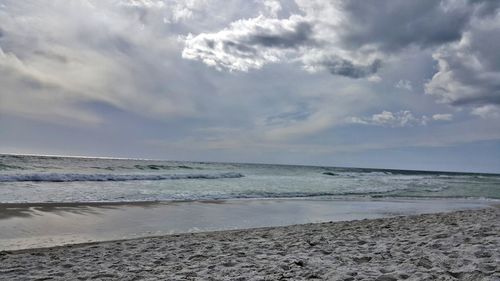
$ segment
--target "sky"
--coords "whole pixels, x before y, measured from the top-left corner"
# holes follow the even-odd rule
[[[500,172],[500,0],[377,0],[233,0],[0,0],[0,153],[75,155],[209,161],[250,162],[460,171]]]

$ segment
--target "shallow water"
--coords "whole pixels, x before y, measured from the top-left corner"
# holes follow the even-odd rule
[[[359,200],[313,200],[274,199],[270,200],[231,200],[223,201],[113,204],[22,204],[0,205],[0,250],[10,250],[53,246],[67,244],[132,238],[179,233],[289,225],[316,222],[341,221],[450,211],[486,207],[488,202],[468,200]]]

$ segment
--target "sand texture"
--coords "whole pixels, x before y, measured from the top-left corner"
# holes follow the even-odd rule
[[[377,280],[381,281],[402,280],[500,280],[500,208],[493,208],[445,213],[348,222],[311,224],[246,230],[174,235],[159,237],[68,246],[12,252],[0,252],[0,280],[312,280]]]

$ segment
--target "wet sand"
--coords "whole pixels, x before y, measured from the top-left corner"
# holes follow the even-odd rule
[[[500,280],[500,210],[497,206],[482,209],[345,222],[309,224],[241,230],[180,234],[146,238],[7,252],[0,252],[0,280],[255,280],[376,280],[381,281],[404,280]]]
[[[10,204],[0,204],[0,250],[9,250],[45,247],[67,244],[135,238],[180,233],[253,228],[257,227],[280,226],[317,222],[354,220],[426,213],[433,213],[483,207],[488,205],[485,201],[476,202],[467,200],[306,200],[283,199],[279,200],[238,200],[216,201],[174,202],[66,203]]]

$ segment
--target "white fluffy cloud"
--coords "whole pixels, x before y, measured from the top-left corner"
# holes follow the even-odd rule
[[[453,115],[451,114],[434,114],[433,116],[432,114],[432,119],[438,121],[451,121],[453,119]]]
[[[478,107],[474,108],[471,112],[471,114],[478,116],[479,116],[484,119],[493,119],[500,118],[500,106],[490,105],[485,105]]]
[[[393,113],[389,111],[382,111],[381,113],[375,114],[368,118],[353,117],[349,118],[349,122],[354,123],[368,125],[386,126],[393,127],[402,127],[420,125],[425,125],[427,121],[427,117],[418,118],[414,117],[410,111],[406,110]]]
[[[262,1],[265,8],[265,11],[272,17],[277,17],[278,13],[279,12],[283,9],[279,0],[264,0]]]
[[[198,59],[211,66],[221,69],[247,71],[253,68],[260,68],[265,64],[279,61],[286,57],[293,51],[307,44],[313,44],[312,39],[309,37],[311,26],[298,16],[283,20],[271,18],[267,18],[261,15],[255,18],[233,22],[230,27],[216,33],[205,33],[195,36],[189,35],[186,40],[184,49],[182,56],[187,59]]]
[[[334,74],[354,78],[369,77],[375,74],[381,65],[378,53],[373,51],[357,50],[351,51],[343,49],[334,42],[337,38],[336,32],[325,32],[335,21],[331,14],[322,14],[322,18],[317,18],[319,7],[313,7],[308,3],[297,2],[301,13],[293,14],[287,18],[275,18],[276,13],[268,17],[261,14],[257,17],[233,22],[228,27],[216,32],[191,35],[186,38],[183,57],[187,59],[199,60],[220,70],[243,71],[262,68],[266,64],[282,62],[299,62],[306,71],[314,72],[324,70]],[[330,13],[341,13],[329,5]]]
[[[400,80],[394,85],[395,87],[395,88],[407,90],[412,92],[413,88],[411,81],[407,80]]]
[[[396,112],[386,111],[385,110],[380,113],[374,114],[370,117],[353,117],[347,118],[347,122],[357,124],[370,125],[390,127],[403,127],[422,126],[426,125],[431,121],[452,121],[452,114],[435,114],[430,118],[424,115],[418,117],[414,116],[412,112],[408,110],[405,110]]]

